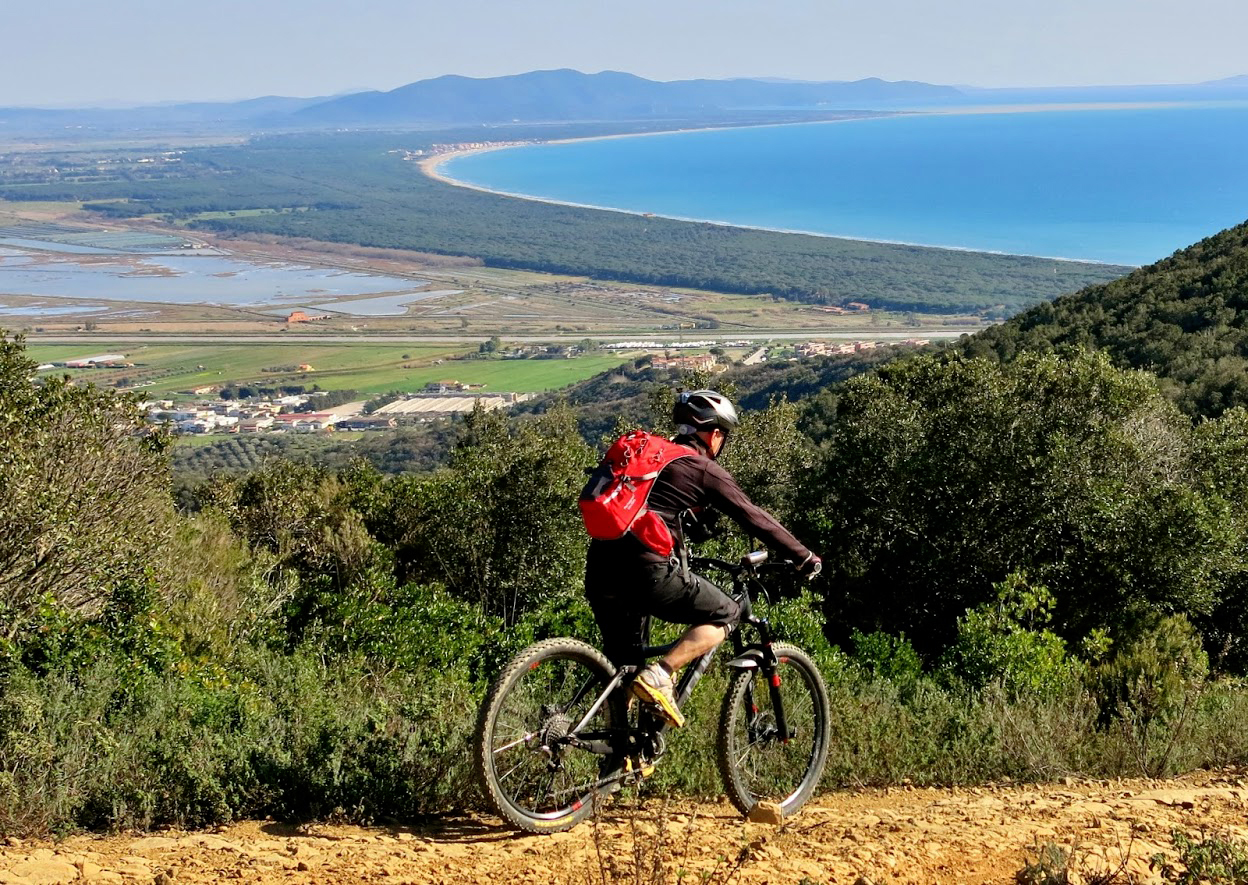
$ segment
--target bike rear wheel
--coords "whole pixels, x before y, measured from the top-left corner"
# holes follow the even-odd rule
[[[826,687],[818,668],[805,652],[793,646],[777,643],[772,647],[778,659],[779,693],[788,733],[780,735],[771,687],[760,668],[734,671],[721,711],[717,748],[719,768],[730,800],[745,815],[760,801],[777,802],[786,816],[795,812],[811,797],[822,776],[829,749],[828,697]]]
[[[560,637],[533,645],[516,657],[494,683],[481,710],[477,730],[476,764],[488,799],[498,814],[520,829],[534,833],[560,832],[576,825],[592,811],[602,755],[577,746],[575,737],[568,737],[598,699],[616,671],[603,653],[584,642]],[[604,703],[583,730],[587,737],[591,731],[602,742],[610,729],[610,704]]]

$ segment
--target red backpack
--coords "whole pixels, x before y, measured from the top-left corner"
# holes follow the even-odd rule
[[[645,507],[657,476],[667,465],[678,459],[698,455],[694,449],[641,430],[634,430],[620,437],[607,451],[601,463],[591,473],[578,502],[586,528],[592,539],[615,540],[630,532],[648,548],[664,557],[671,554],[675,543],[669,528],[662,518]]]

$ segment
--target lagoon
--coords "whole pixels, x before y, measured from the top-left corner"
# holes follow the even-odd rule
[[[1243,161],[1243,145],[1248,143],[1248,103],[1216,105],[1134,106],[1090,109],[910,114],[839,122],[699,131],[524,146],[453,157],[440,164],[440,173],[473,186],[556,201],[697,220],[852,238],[1127,264],[1146,264],[1248,218],[1248,164]]]
[[[394,315],[406,311],[399,305],[445,294],[414,291],[428,281],[281,263],[264,264],[211,255],[52,255],[0,248],[0,294],[111,301],[215,305],[246,308],[282,307],[288,310],[296,300],[301,307],[330,309],[343,314]],[[11,307],[4,312],[48,315],[51,309]],[[350,296],[384,294],[385,304],[373,304],[372,299],[344,300]]]

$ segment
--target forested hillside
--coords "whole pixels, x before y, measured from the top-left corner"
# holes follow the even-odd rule
[[[1248,405],[1248,223],[1229,229],[1111,283],[1091,287],[1032,309],[970,338],[959,349],[972,356],[990,356],[1007,362],[1023,351],[1046,352],[1062,348],[1102,351],[1118,366],[1149,370],[1160,378],[1162,387],[1188,415],[1214,417],[1233,407]]]

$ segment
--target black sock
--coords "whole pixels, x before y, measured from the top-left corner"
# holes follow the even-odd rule
[[[671,667],[665,662],[665,661],[661,660],[657,662],[660,668],[662,668],[667,674],[669,678],[674,676],[675,670]]]

